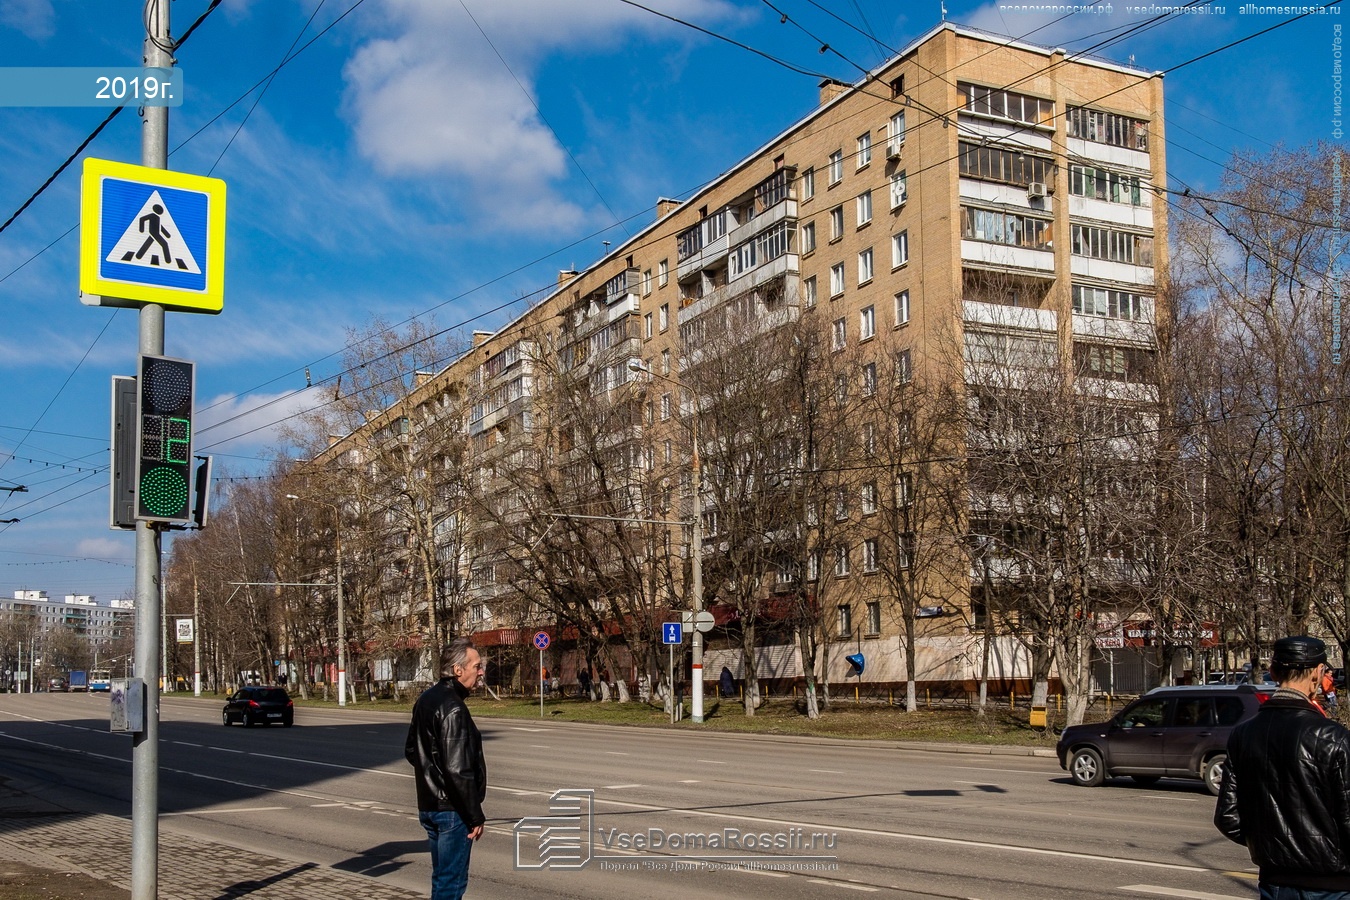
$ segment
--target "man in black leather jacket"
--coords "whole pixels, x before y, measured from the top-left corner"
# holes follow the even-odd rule
[[[483,671],[479,653],[467,638],[458,638],[446,647],[440,658],[440,681],[420,695],[414,706],[404,754],[415,769],[419,820],[429,837],[432,866],[432,900],[460,900],[467,886],[470,856],[474,841],[481,837],[485,820],[481,806],[486,794],[486,766],[483,758],[481,737],[463,700],[480,683]]]
[[[1227,762],[1214,818],[1215,825],[1228,838],[1248,847],[1252,860],[1258,864],[1261,900],[1350,900],[1350,731],[1324,715],[1310,700],[1327,662],[1324,642],[1315,638],[1295,635],[1275,641],[1271,672],[1280,686],[1254,717],[1234,728],[1227,745]]]

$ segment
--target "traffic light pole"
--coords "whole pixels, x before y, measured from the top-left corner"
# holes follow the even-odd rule
[[[158,671],[160,655],[160,625],[161,533],[156,523],[136,522],[136,579],[135,676],[144,699],[144,729],[132,734],[132,900],[155,900],[158,895],[158,764],[159,710]],[[143,15],[146,30],[142,64],[147,67],[169,67],[174,63],[170,51],[170,3],[159,0],[145,0]],[[168,141],[168,106],[149,106],[142,108],[142,166],[167,169]],[[164,307],[148,303],[139,310],[139,353],[160,356],[164,351]]]

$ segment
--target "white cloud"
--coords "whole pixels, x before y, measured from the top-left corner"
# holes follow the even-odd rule
[[[118,539],[107,537],[87,538],[76,542],[74,555],[86,557],[121,560],[133,556],[132,552],[133,548],[126,539]]]
[[[32,40],[44,41],[55,34],[55,11],[51,0],[5,0],[0,5],[0,26],[16,29]]]
[[[273,394],[230,395],[214,398],[197,397],[196,412],[197,431],[193,451],[200,453],[216,452],[237,456],[256,452],[282,443],[280,432],[292,417],[321,405],[326,400],[325,391],[316,388]]]

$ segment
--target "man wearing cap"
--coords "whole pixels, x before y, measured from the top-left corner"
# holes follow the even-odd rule
[[[1227,762],[1213,822],[1227,838],[1245,845],[1258,868],[1261,900],[1350,900],[1350,731],[1324,715],[1311,701],[1328,661],[1323,641],[1303,635],[1279,639],[1274,646],[1270,674],[1280,686],[1252,718],[1234,728],[1227,745]]]

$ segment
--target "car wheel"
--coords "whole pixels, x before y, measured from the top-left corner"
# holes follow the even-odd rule
[[[1099,753],[1093,748],[1085,747],[1075,751],[1070,761],[1069,772],[1074,782],[1080,786],[1091,787],[1099,786],[1104,782],[1105,774],[1102,759]]]
[[[1201,768],[1201,776],[1208,791],[1213,795],[1217,796],[1220,792],[1226,758],[1225,754],[1216,754],[1205,761]]]
[[[231,723],[228,711],[222,711],[222,724],[228,727]]]
[[[242,722],[245,728],[249,728],[253,727],[254,721],[250,714],[247,712],[242,713]]]
[[[1160,780],[1160,776],[1154,776],[1136,775],[1131,777],[1136,783],[1142,786],[1153,786]]]

